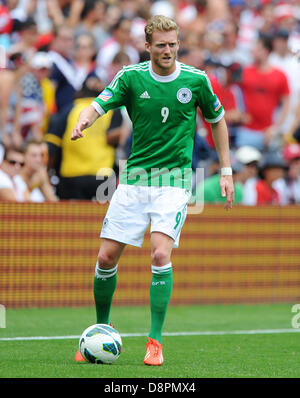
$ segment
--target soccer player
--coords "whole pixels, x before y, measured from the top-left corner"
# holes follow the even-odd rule
[[[93,124],[97,118],[111,109],[122,106],[126,107],[133,124],[133,140],[131,154],[120,177],[120,182],[111,200],[100,235],[102,239],[96,265],[94,283],[94,295],[98,323],[110,323],[110,309],[116,284],[117,264],[126,244],[141,247],[147,227],[151,223],[150,235],[152,279],[150,289],[151,325],[144,361],[145,364],[157,366],[163,364],[162,343],[162,329],[172,289],[172,268],[171,255],[173,247],[178,247],[180,232],[186,216],[189,195],[190,173],[186,173],[191,167],[194,136],[196,129],[196,111],[199,106],[204,117],[211,125],[221,168],[220,188],[223,196],[226,196],[225,209],[231,209],[234,198],[234,191],[230,164],[228,135],[223,108],[212,89],[207,75],[202,71],[178,62],[176,58],[179,45],[177,24],[172,20],[163,16],[154,16],[148,22],[145,28],[146,40],[145,46],[150,55],[150,61],[123,67],[106,88],[81,114],[71,136],[72,141],[83,137],[83,131]]]

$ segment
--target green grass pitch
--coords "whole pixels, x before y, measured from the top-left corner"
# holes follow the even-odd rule
[[[142,364],[145,352],[146,335],[148,331],[150,315],[148,307],[113,307],[111,316],[113,324],[123,337],[123,349],[120,357],[113,365],[97,365],[86,363],[74,363],[73,358],[78,346],[78,338],[71,338],[52,340],[15,340],[5,341],[4,338],[43,336],[79,336],[85,328],[95,323],[95,312],[93,308],[6,309],[6,328],[0,329],[0,378],[300,378],[300,334],[291,325],[292,316],[296,315],[291,312],[292,304],[270,304],[268,305],[219,305],[180,307],[170,306],[164,328],[163,344],[165,361],[161,367],[149,367]],[[247,334],[231,333],[235,331],[248,331]],[[283,332],[282,329],[292,329],[292,333]],[[187,335],[186,332],[194,332],[194,335]]]

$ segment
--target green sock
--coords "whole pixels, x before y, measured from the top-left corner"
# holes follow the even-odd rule
[[[96,310],[97,323],[110,324],[110,311],[114,292],[116,287],[117,281],[117,264],[114,268],[106,270],[98,268],[98,262],[96,266],[94,281],[94,298],[95,302]]]
[[[151,320],[151,326],[150,330],[149,337],[154,339],[161,343],[162,341],[162,330],[168,306],[171,295],[173,284],[172,262],[162,267],[152,266],[152,278],[150,290],[150,298]]]

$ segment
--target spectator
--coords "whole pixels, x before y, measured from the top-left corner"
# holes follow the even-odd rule
[[[174,19],[175,15],[175,7],[171,2],[164,0],[160,0],[153,2],[153,3],[150,8],[150,15],[151,17],[155,15],[163,15],[170,18]]]
[[[236,159],[243,164],[245,173],[246,175],[245,181],[249,181],[251,179],[256,179],[258,175],[258,165],[262,158],[262,153],[255,148],[250,146],[244,146],[236,150],[235,155]]]
[[[104,0],[88,0],[84,2],[84,7],[81,13],[80,23],[75,27],[75,34],[76,38],[80,34],[89,32],[93,35],[96,42],[96,46],[98,50],[109,37],[109,34],[104,24],[105,20],[105,14],[107,9],[107,5]]]
[[[108,76],[109,71],[109,67],[114,57],[118,52],[122,51],[126,52],[129,57],[131,65],[139,62],[139,54],[137,50],[132,46],[131,41],[131,27],[132,25],[131,20],[123,17],[121,17],[116,24],[112,27],[112,37],[107,40],[102,46],[99,51],[97,58],[97,63],[100,70],[99,76]],[[106,78],[106,83],[109,83],[108,78]]]
[[[300,144],[289,144],[284,147],[283,152],[283,156],[288,165],[287,179],[288,197],[289,203],[296,204],[300,204]]]
[[[122,67],[130,64],[130,59],[127,53],[123,51],[119,51],[114,57],[109,67],[109,71],[107,77],[108,75],[108,80],[111,81],[118,71],[122,69]]]
[[[75,53],[74,57],[75,65],[78,71],[81,70],[86,77],[91,74],[95,74],[96,64],[95,60],[96,52],[96,45],[93,34],[86,32],[78,35],[75,40]]]
[[[219,53],[223,47],[223,42],[224,38],[223,37],[222,30],[216,26],[217,27],[211,27],[213,28],[207,30],[203,37],[204,51],[204,55],[205,59],[207,59],[220,63]]]
[[[225,117],[230,135],[231,142],[231,146],[234,147],[236,138],[236,131],[241,125],[249,120],[249,116],[245,110],[244,96],[240,86],[242,68],[240,64],[234,63],[228,66],[223,65],[212,61],[213,60],[206,60],[205,69],[210,79],[213,90],[222,104],[225,110]],[[209,146],[213,149],[215,149],[214,142],[211,129],[210,124],[203,120],[204,125],[207,133],[205,138]],[[218,76],[218,70],[222,69],[222,80]]]
[[[259,177],[258,174],[258,166],[262,159],[262,153],[255,148],[250,146],[243,146],[236,150],[235,155],[238,161],[240,161],[244,166],[243,170],[245,174],[245,181],[243,189],[243,205],[252,205],[253,197],[253,191]]]
[[[14,176],[14,182],[21,197],[23,201],[28,200],[34,202],[42,202],[47,201],[56,202],[57,198],[50,183],[45,164],[43,162],[43,141],[31,140],[26,143],[24,154],[24,165],[17,175]]]
[[[261,29],[264,22],[262,12],[265,6],[268,6],[268,0],[258,0],[252,1],[245,0],[243,9],[240,9],[239,20],[238,19],[238,14],[234,20],[239,28],[238,35],[238,39],[237,43],[239,51],[243,54],[243,56],[248,58],[248,64],[253,62],[252,55],[252,51],[259,36],[260,29]],[[241,3],[241,0],[230,0],[230,2],[235,3]]]
[[[82,10],[84,6],[84,0],[46,0],[47,6],[48,15],[52,20],[55,28],[65,25],[66,26],[74,27],[78,24]]]
[[[37,75],[37,78],[40,84],[44,106],[44,114],[43,119],[41,124],[42,136],[46,134],[48,128],[49,120],[52,114],[56,113],[57,109],[55,99],[55,87],[53,83],[50,79],[52,68],[52,63],[49,57],[48,53],[39,51],[35,56],[41,58],[41,62],[37,62],[37,67],[34,68]],[[46,60],[42,61],[43,57]],[[32,63],[34,64],[34,59]]]
[[[276,31],[273,40],[273,50],[269,57],[269,61],[271,65],[283,71],[287,77],[289,85],[290,91],[290,103],[289,112],[287,118],[284,122],[283,127],[283,132],[288,131],[291,126],[295,112],[296,112],[300,96],[300,83],[298,79],[295,79],[295,76],[300,76],[300,65],[297,59],[290,51],[288,46],[289,32],[290,31],[281,29]]]
[[[243,188],[244,194],[243,202],[247,204],[248,190],[252,192],[258,182],[257,160],[246,165],[241,158],[253,155],[254,145],[260,151],[279,149],[283,143],[300,143],[300,85],[295,77],[300,75],[299,56],[300,42],[299,19],[299,1],[243,0],[211,0],[149,1],[63,0],[0,0],[0,44],[8,56],[6,64],[2,50],[0,61],[6,68],[0,70],[0,144],[7,146],[20,146],[32,137],[42,137],[47,133],[49,116],[63,122],[55,133],[52,120],[48,137],[52,137],[56,144],[50,144],[50,166],[53,159],[59,174],[61,166],[59,156],[53,157],[54,152],[58,154],[63,142],[67,116],[80,106],[73,103],[73,98],[87,78],[99,93],[122,66],[150,59],[149,54],[144,51],[144,24],[149,15],[163,13],[175,18],[181,27],[181,41],[183,45],[179,55],[180,61],[206,71],[210,78],[213,90],[224,107],[230,135],[232,148],[237,148],[236,154],[245,166],[239,176],[249,173],[254,177],[248,178]],[[119,159],[127,158],[131,143],[131,128],[123,109],[115,110],[106,132],[106,142],[114,147],[115,171]],[[213,155],[215,151],[210,128],[198,114],[193,163],[193,169],[209,162],[212,175],[216,166]],[[298,159],[286,160],[290,166],[285,179],[280,179],[271,186],[279,191],[281,203],[293,202],[298,203],[297,195],[291,193],[290,187],[296,183],[297,165]],[[41,51],[49,52],[53,66],[51,70],[51,83],[47,76],[50,67],[33,66]],[[245,144],[250,145],[245,156]],[[290,197],[284,195],[285,188]]]
[[[249,63],[249,58],[248,54],[242,52],[238,47],[238,26],[233,22],[229,21],[224,25],[223,36],[223,44],[221,49],[218,54],[221,63],[225,65],[229,65],[234,63],[238,63],[244,65]]]
[[[296,52],[300,47],[300,41],[299,26],[297,26],[299,23],[299,16],[297,22],[296,13],[296,8],[291,4],[287,4],[287,2],[279,2],[274,9],[274,19],[275,23],[279,30],[283,29],[289,31],[289,36],[288,45],[292,52],[296,48]]]
[[[46,115],[45,101],[43,96],[42,81],[45,78],[49,76],[52,65],[52,63],[47,53],[37,52],[30,61],[28,72],[18,81],[18,91],[11,94],[17,98],[13,98],[7,120],[7,129],[11,132],[13,141],[15,145],[22,147],[24,141],[31,138],[42,139],[43,133],[42,128],[42,124]]]
[[[145,49],[145,34],[144,30],[146,25],[146,21],[142,18],[138,17],[132,19],[131,36],[131,40],[133,44],[139,55],[139,62],[143,62],[145,60],[149,60],[150,59],[150,55],[148,52],[148,57],[145,59],[145,53],[147,53]],[[137,2],[129,0],[131,1],[129,2],[135,3]]]
[[[22,151],[18,148],[11,147],[4,149],[4,153],[3,160],[0,166],[0,200],[9,201],[18,201],[21,199],[18,193],[17,188],[14,182],[13,177],[18,173],[24,165],[24,155]]]
[[[35,44],[38,38],[37,25],[33,18],[29,17],[24,21],[19,23],[19,26],[17,26],[19,37],[17,42],[11,46],[8,50],[10,54],[21,53],[23,57],[26,61],[29,61],[36,51]]]
[[[223,21],[229,16],[228,1],[226,0],[203,0],[195,1],[183,0],[176,3],[176,11],[175,18],[179,25],[182,33],[186,34],[191,31],[196,33],[198,35],[202,35],[206,32],[207,23],[213,21]]]
[[[275,30],[276,32],[276,23],[274,19],[274,1],[272,0],[260,0],[260,16],[261,20],[259,26],[259,34],[262,34],[273,37]]]
[[[53,23],[48,14],[47,4],[47,0],[19,0],[17,10],[19,18],[25,18],[24,16],[29,17],[27,16],[33,17],[37,24],[37,29],[39,33],[47,33],[51,31],[53,27]]]
[[[178,55],[179,61],[199,69],[203,69],[204,67],[204,58],[203,51],[199,48],[186,48],[182,47],[184,48],[179,49]]]
[[[96,197],[96,192],[101,182],[107,181],[105,177],[113,174],[114,154],[114,149],[108,145],[106,135],[111,123],[113,112],[109,112],[105,115],[97,120],[90,130],[87,136],[79,143],[70,140],[72,131],[80,113],[99,93],[95,86],[94,78],[88,78],[84,84],[81,90],[76,93],[74,104],[67,109],[62,113],[57,115],[53,118],[49,128],[49,132],[46,137],[49,148],[50,166],[53,168],[59,168],[59,175],[60,181],[57,188],[57,193],[60,199],[72,199],[89,200]],[[60,162],[59,167],[56,162]],[[104,180],[100,180],[103,176]]]
[[[11,95],[16,85],[16,81],[17,79],[15,70],[6,68],[7,69],[0,69],[0,85],[1,89],[0,102],[0,140],[5,146],[9,147],[12,143],[11,136],[7,130],[7,122],[10,104]]]
[[[244,0],[228,0],[228,4],[230,8],[230,18],[236,27],[237,26],[240,24],[241,16],[243,12],[246,8],[246,1]]]
[[[108,35],[111,36],[112,29],[118,21],[122,16],[122,8],[120,7],[119,6],[117,2],[111,2],[113,3],[109,3],[109,4],[106,11],[105,26],[106,31],[110,34]]]
[[[57,28],[54,40],[52,44],[52,49],[49,53],[51,59],[53,63],[51,78],[56,88],[56,104],[58,112],[62,111],[64,107],[72,103],[74,93],[81,88],[83,82],[86,77],[86,70],[80,70],[78,71],[74,63],[73,55],[74,47],[74,34],[73,29],[65,25],[64,25]]]
[[[249,122],[249,116],[246,112],[245,107],[244,97],[240,85],[242,73],[242,66],[237,63],[233,63],[225,67],[225,74],[223,84],[220,89],[219,97],[222,104],[226,112],[225,117],[229,130],[231,142],[232,147],[235,147],[236,133],[238,127],[245,123]]]
[[[238,147],[246,145],[255,146],[259,151],[269,147],[280,135],[282,123],[285,121],[289,110],[289,90],[287,78],[283,72],[271,66],[268,60],[272,49],[271,41],[269,37],[261,36],[257,42],[253,52],[254,64],[243,69],[241,85],[243,92],[245,103],[245,108],[250,117],[250,121],[237,130],[236,143]],[[274,112],[281,103],[281,109],[276,121],[274,119]]]
[[[243,203],[250,206],[274,204],[275,205],[285,205],[288,203],[287,194],[287,188],[284,179],[286,169],[286,165],[281,157],[276,153],[265,153],[259,165],[259,178],[251,181],[251,187],[249,183],[247,190],[246,197],[243,202]]]
[[[0,27],[0,45],[4,47],[6,50],[11,44],[11,38],[10,36],[12,32],[13,26],[13,19],[7,4],[3,4],[1,1],[0,6],[0,22],[1,20]]]

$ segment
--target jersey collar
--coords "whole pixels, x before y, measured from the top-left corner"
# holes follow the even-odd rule
[[[149,69],[150,74],[154,80],[165,83],[168,82],[170,82],[174,80],[179,76],[181,69],[180,63],[177,61],[175,61],[176,67],[175,71],[171,74],[166,76],[163,76],[159,75],[153,71],[152,64],[152,63],[150,60]]]

